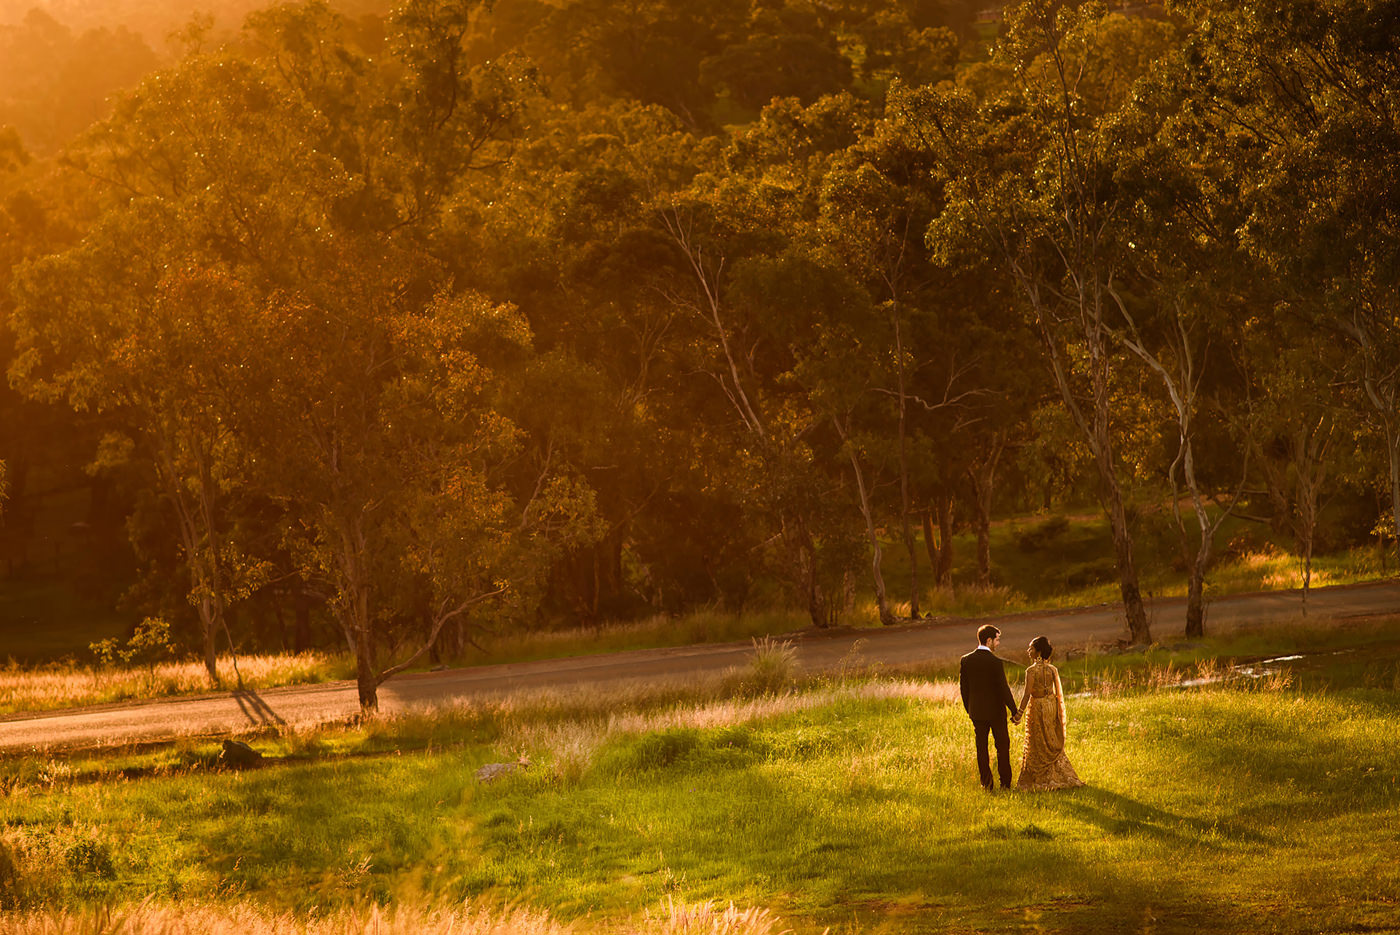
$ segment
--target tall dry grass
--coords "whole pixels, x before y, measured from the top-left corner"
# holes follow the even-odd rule
[[[125,701],[133,699],[193,694],[213,689],[202,662],[174,661],[145,666],[117,667],[57,663],[29,669],[12,663],[0,669],[0,715]],[[236,687],[240,676],[244,688],[262,690],[283,685],[317,683],[351,676],[351,665],[346,659],[321,653],[308,652],[299,654],[238,656],[236,666],[230,657],[221,657],[216,667],[224,688]]]
[[[245,903],[231,906],[161,905],[148,902],[136,906],[87,910],[51,909],[0,914],[0,930],[9,935],[574,935],[579,927],[553,919],[547,912],[521,908],[492,909],[468,905],[455,909],[432,910],[410,906],[383,908],[377,906],[314,917],[299,917],[291,913],[273,914]],[[616,935],[781,935],[787,931],[768,910],[722,907],[712,903],[679,903],[669,900],[656,912],[647,912],[633,922],[608,927],[607,931]]]

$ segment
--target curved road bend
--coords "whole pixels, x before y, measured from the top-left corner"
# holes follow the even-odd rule
[[[341,682],[77,709],[0,719],[0,753],[130,744],[194,735],[229,734],[269,725],[305,726],[350,717],[359,711],[355,683]],[[640,683],[659,683],[715,675],[744,664],[752,646],[747,642],[632,651],[525,663],[488,665],[396,677],[379,688],[380,710],[392,713],[459,699],[480,698],[528,689],[611,688]],[[950,661],[975,645],[974,628],[987,620],[944,619],[889,628],[804,631],[793,635],[798,665],[806,671],[833,671],[844,664],[901,666]],[[1043,633],[1058,645],[1113,642],[1127,635],[1117,604],[1082,609],[1027,613],[996,618],[1010,646]],[[1311,590],[1308,614],[1322,619],[1400,613],[1400,580]],[[1218,633],[1247,623],[1256,624],[1294,620],[1301,614],[1301,595],[1298,590],[1226,596],[1215,600],[1209,608],[1208,631]],[[1167,598],[1150,603],[1150,620],[1157,637],[1181,635],[1184,598]]]

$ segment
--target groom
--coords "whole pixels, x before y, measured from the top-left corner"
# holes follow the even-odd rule
[[[960,688],[963,705],[974,725],[978,766],[982,785],[990,791],[994,788],[987,745],[989,731],[995,742],[999,780],[1002,789],[1010,788],[1012,781],[1007,711],[1011,713],[1011,723],[1019,723],[1017,704],[1006,679],[1003,661],[994,654],[1000,638],[1000,629],[988,623],[977,630],[979,647],[960,658]]]

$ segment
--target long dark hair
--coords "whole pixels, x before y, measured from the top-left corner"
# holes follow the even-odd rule
[[[1039,655],[1041,659],[1046,660],[1051,658],[1053,651],[1051,644],[1045,636],[1038,636],[1031,642],[1031,646]]]

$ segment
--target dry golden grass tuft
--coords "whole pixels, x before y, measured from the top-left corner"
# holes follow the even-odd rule
[[[722,909],[710,902],[688,903],[677,903],[668,896],[664,912],[654,916],[650,913],[645,913],[639,933],[656,933],[660,935],[787,935],[789,930],[777,928],[781,923],[769,910],[760,908],[738,909],[732,903]]]
[[[272,914],[247,904],[229,906],[159,905],[149,901],[137,906],[81,911],[54,909],[7,913],[0,920],[0,929],[8,935],[574,935],[578,927],[557,921],[546,912],[522,908],[493,909],[468,905],[455,909],[432,910],[408,906],[382,908],[377,906],[305,918],[290,913]],[[721,907],[711,903],[679,903],[669,900],[656,913],[645,912],[638,921],[607,929],[618,935],[780,935],[787,931],[768,910]]]

